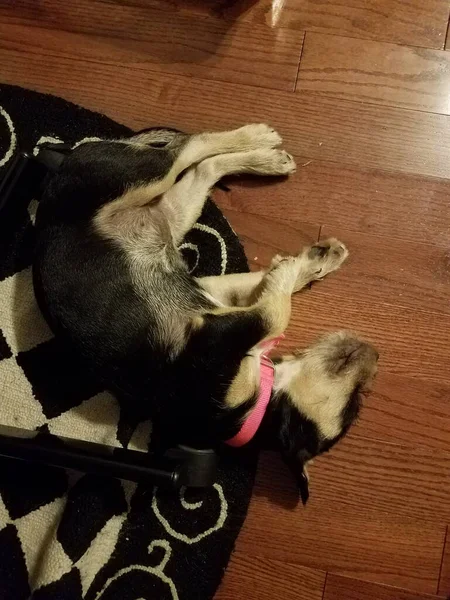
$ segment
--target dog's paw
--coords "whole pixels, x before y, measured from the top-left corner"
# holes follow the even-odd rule
[[[272,149],[267,151],[268,155],[270,152],[270,160],[271,166],[273,170],[271,174],[278,175],[288,175],[294,173],[296,170],[296,164],[292,155],[283,150],[278,150]]]
[[[304,251],[304,255],[310,263],[310,268],[313,275],[312,279],[319,280],[329,273],[338,269],[348,256],[348,251],[345,245],[334,237],[317,243]]]
[[[247,154],[248,165],[249,171],[262,175],[288,175],[294,173],[296,169],[296,165],[292,156],[283,150],[271,149],[259,149]]]
[[[284,256],[278,254],[274,256],[273,255],[270,265],[269,270],[275,269],[284,259],[285,261],[287,257],[282,257]]]
[[[274,148],[278,146],[282,143],[282,138],[272,127],[266,124],[261,123],[257,124],[252,124],[241,127],[238,131],[242,138],[243,145],[249,149],[266,148]]]

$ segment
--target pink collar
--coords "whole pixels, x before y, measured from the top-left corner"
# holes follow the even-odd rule
[[[264,348],[264,352],[261,356],[260,363],[260,378],[259,395],[254,408],[244,422],[239,432],[232,438],[224,443],[233,447],[240,447],[251,441],[256,433],[261,424],[271,397],[274,379],[274,366],[271,360],[267,355],[285,336],[283,335],[269,340],[260,345]]]

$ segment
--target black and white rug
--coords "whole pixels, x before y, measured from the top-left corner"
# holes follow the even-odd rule
[[[226,566],[249,503],[255,468],[253,456],[237,464],[232,457],[223,461],[217,482],[212,489],[195,497],[187,491],[178,495],[163,493],[157,489],[114,479],[95,477],[0,457],[0,600],[176,600],[207,599],[213,596]],[[36,202],[31,198],[28,206],[5,219],[0,214],[0,423],[33,430],[39,428],[53,433],[113,445],[120,445],[117,435],[120,413],[114,399],[86,375],[70,349],[53,337],[38,310],[33,295],[30,266],[33,258],[34,236],[33,224]],[[0,84],[0,179],[17,148],[33,152],[45,141],[76,144],[87,138],[115,137],[128,133],[127,129],[98,114],[92,113],[58,98]],[[195,275],[214,275],[248,270],[241,245],[226,220],[211,200],[182,245],[186,260]],[[151,423],[142,423],[133,436],[130,447],[146,451],[151,431]]]

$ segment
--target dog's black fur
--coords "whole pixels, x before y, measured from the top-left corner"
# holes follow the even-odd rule
[[[167,349],[151,336],[156,325],[144,301],[134,289],[123,252],[110,241],[101,238],[92,227],[93,216],[103,204],[122,195],[132,184],[160,179],[171,166],[173,159],[170,152],[160,151],[138,152],[114,141],[81,145],[66,159],[60,172],[52,178],[41,200],[36,217],[37,247],[33,269],[34,287],[39,306],[54,332],[67,338],[87,360],[97,378],[116,395],[122,406],[138,420],[151,417],[159,428],[158,439],[168,447],[176,442],[211,448],[220,440],[231,438],[238,432],[240,422],[256,398],[252,398],[232,412],[221,408],[227,385],[236,375],[241,361],[250,349],[264,337],[266,328],[261,317],[246,314],[206,318],[204,328],[191,333],[184,352],[173,360],[169,360]],[[182,303],[206,311],[214,307],[204,296],[185,267],[166,274],[166,288],[171,291],[170,302],[176,302],[177,291],[183,289]]]

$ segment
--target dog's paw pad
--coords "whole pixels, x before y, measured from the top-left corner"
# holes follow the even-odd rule
[[[268,149],[260,149],[253,151],[253,163],[252,167],[260,174],[271,175],[288,175],[295,172],[296,166],[295,162],[292,156],[283,150],[267,148]]]
[[[275,161],[277,165],[280,174],[293,174],[296,170],[296,164],[294,158],[290,154],[283,150],[274,150],[277,154]]]
[[[312,245],[308,252],[308,257],[312,259],[317,258],[324,258],[329,257],[340,258],[348,256],[348,251],[346,247],[343,243],[338,240],[334,238],[330,238],[330,239],[316,243],[317,244]]]
[[[307,250],[307,258],[311,263],[311,267],[315,274],[317,279],[324,277],[326,274],[338,269],[348,256],[348,251],[345,245],[335,238],[330,238],[330,239],[316,243]]]

